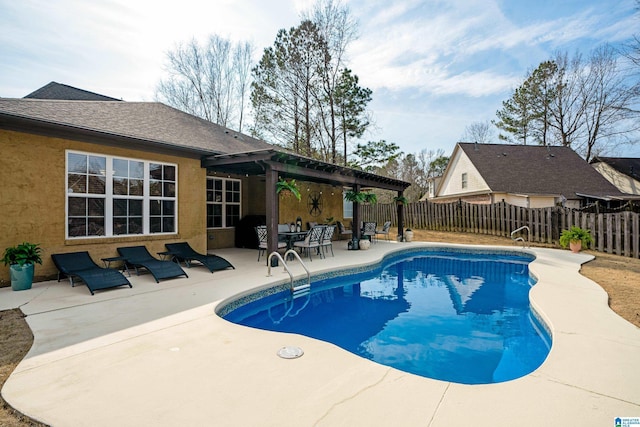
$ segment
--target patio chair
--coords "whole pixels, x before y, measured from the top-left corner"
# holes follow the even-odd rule
[[[371,241],[373,244],[376,233],[377,223],[373,222],[364,222],[362,230],[362,237],[368,237]]]
[[[326,251],[328,247],[329,248],[331,249],[332,257],[334,256],[332,244],[333,235],[336,227],[335,225],[328,225],[326,226],[325,227],[324,232],[322,236],[320,245],[322,249]]]
[[[311,249],[316,249],[321,258],[323,257],[320,247],[321,240],[324,232],[325,226],[313,226],[309,231],[303,241],[298,241],[294,242],[294,247],[299,248],[300,252],[306,251],[309,257],[309,260],[312,261],[311,254]]]
[[[378,230],[375,231],[376,237],[377,240],[377,235],[383,235],[385,236],[385,240],[389,240],[390,229],[391,225],[391,221],[385,221],[383,225],[382,229]]]
[[[236,269],[233,265],[225,259],[219,256],[211,254],[201,254],[197,252],[190,246],[188,242],[181,242],[177,243],[170,243],[165,245],[169,254],[177,258],[178,261],[184,261],[188,267],[191,267],[191,262],[195,260],[207,268],[212,272],[222,270],[229,268]]]
[[[120,272],[114,269],[100,267],[94,262],[86,250],[81,252],[76,252],[56,254],[51,255],[53,261],[58,271],[58,281],[60,281],[61,274],[68,277],[72,286],[76,286],[72,277],[79,277],[85,284],[93,296],[94,291],[104,289],[122,286],[133,287],[126,277]]]
[[[346,229],[343,223],[339,221],[337,221],[338,233],[340,241],[341,240],[343,235],[348,237],[346,238],[350,238],[352,235],[352,230],[350,229]]]
[[[255,227],[256,233],[258,237],[258,243],[259,241],[258,250],[258,263],[260,259],[260,255],[265,253],[267,248],[267,240],[268,238],[267,227],[263,225]],[[287,248],[287,242],[283,241],[278,241],[278,250],[280,249]]]
[[[139,275],[139,268],[145,268],[148,272],[152,274],[158,284],[160,279],[172,278],[185,275],[188,279],[188,274],[176,263],[168,260],[159,260],[151,255],[145,246],[134,246],[132,247],[121,247],[117,248],[118,253],[125,258],[125,262],[135,268],[137,274]]]

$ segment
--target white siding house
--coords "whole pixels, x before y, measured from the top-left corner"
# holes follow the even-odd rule
[[[626,197],[584,160],[568,147],[552,146],[554,147],[496,144],[458,143],[454,149],[447,167],[431,201],[445,203],[460,200],[471,203],[489,204],[503,201],[513,205],[531,208],[539,208],[561,205],[574,208],[578,208],[598,200],[608,204],[618,203]]]

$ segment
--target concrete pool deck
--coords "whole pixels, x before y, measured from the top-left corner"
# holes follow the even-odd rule
[[[578,273],[580,265],[592,256],[551,249],[529,248],[537,257],[529,269],[539,280],[531,293],[532,304],[553,331],[553,347],[545,363],[530,375],[509,382],[487,385],[465,385],[422,378],[365,360],[335,346],[303,336],[262,331],[231,324],[215,315],[214,309],[221,301],[289,278],[282,268],[273,269],[274,276],[266,278],[266,265],[256,262],[256,251],[236,249],[215,250],[238,268],[210,274],[204,267],[189,268],[189,277],[155,282],[150,275],[131,276],[132,289],[123,287],[91,294],[82,283],[71,288],[67,281],[37,282],[31,290],[14,292],[7,288],[0,289],[0,309],[21,308],[34,335],[34,345],[1,389],[3,398],[18,411],[51,426],[205,426],[447,426],[552,425],[613,426],[615,417],[640,417],[640,330],[608,309],[606,293],[598,285]],[[346,251],[346,241],[334,243],[335,257],[305,263],[313,273],[378,262],[387,252],[406,247],[458,245],[380,242],[367,251]],[[285,345],[301,346],[305,355],[295,360],[280,359],[276,352]],[[290,263],[295,274],[304,275],[299,263]]]

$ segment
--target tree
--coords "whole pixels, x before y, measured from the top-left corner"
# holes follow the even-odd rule
[[[588,69],[583,75],[581,84],[582,88],[581,96],[585,98],[583,102],[585,106],[583,115],[584,131],[584,136],[581,147],[574,147],[583,153],[588,162],[596,150],[603,150],[607,143],[629,135],[630,131],[638,130],[640,126],[634,118],[636,114],[631,108],[637,98],[637,93],[626,83],[626,76],[622,76],[618,71],[614,50],[611,46],[605,45],[594,50],[590,58]]]
[[[350,17],[348,9],[334,0],[321,0],[301,24],[287,31],[280,30],[272,47],[265,49],[262,59],[252,71],[254,79],[252,86],[251,100],[255,115],[253,134],[287,147],[296,152],[335,163],[339,161],[338,143],[346,144],[348,139],[361,137],[369,123],[364,109],[371,98],[371,90],[358,86],[358,78],[345,67],[343,58],[347,45],[355,37],[355,23]]]
[[[552,103],[557,94],[555,84],[555,78],[558,70],[557,65],[554,61],[544,61],[532,72],[529,75],[527,79],[533,115],[531,130],[532,136],[537,143],[541,145],[547,145],[549,141],[551,108]]]
[[[371,172],[390,162],[395,161],[402,153],[398,145],[394,143],[389,143],[384,140],[378,141],[370,141],[365,144],[357,144],[357,147],[353,154],[357,158],[349,163],[349,166]]]
[[[518,141],[526,145],[531,132],[532,119],[535,117],[528,85],[525,84],[515,89],[511,98],[501,104],[504,106],[496,112],[499,121],[493,121],[493,124],[500,129],[504,130],[507,134],[499,134],[499,139],[512,142]]]
[[[633,108],[638,99],[638,84],[631,81],[629,73],[622,73],[618,66],[615,52],[610,46],[604,45],[592,51],[587,61],[578,53],[571,58],[565,53],[558,52],[553,60],[542,62],[526,79],[509,100],[503,102],[503,109],[497,112],[498,120],[493,123],[508,133],[500,138],[510,140],[514,138],[526,144],[531,139],[541,144],[570,146],[589,161],[595,153],[603,151],[611,143],[631,141],[630,137],[640,126],[634,118],[638,114]]]
[[[321,90],[318,94],[319,120],[323,132],[318,136],[327,153],[326,159],[337,164],[338,142],[341,136],[345,145],[345,136],[352,136],[355,131],[358,138],[365,131],[357,129],[358,124],[365,129],[369,122],[360,121],[357,125],[349,123],[350,127],[357,130],[344,129],[344,117],[340,114],[345,113],[345,109],[356,103],[364,108],[370,100],[370,90],[369,97],[365,102],[363,97],[356,101],[351,101],[349,96],[363,95],[358,91],[357,84],[358,78],[350,74],[345,77],[345,66],[344,55],[348,45],[357,37],[357,22],[352,18],[349,8],[339,1],[329,0],[317,0],[311,11],[303,14],[303,19],[313,22],[324,40],[327,52],[323,57],[324,61],[319,71],[322,83]],[[361,113],[346,111],[348,118],[357,117]],[[346,147],[344,153],[344,162],[346,165]],[[355,83],[356,87],[349,86]]]
[[[254,134],[266,137],[298,153],[310,156],[317,150],[312,141],[318,129],[317,116],[317,101],[321,83],[320,69],[325,60],[323,56],[327,54],[326,45],[316,26],[310,21],[304,21],[297,27],[279,31],[273,47],[266,48],[259,63],[252,71],[253,77],[251,100],[255,113],[254,119],[255,125]]]
[[[338,122],[342,137],[343,148],[344,166],[348,163],[347,153],[348,147],[348,142],[350,138],[360,138],[364,133],[370,122],[366,114],[366,106],[371,100],[372,91],[367,88],[363,88],[358,85],[358,76],[352,74],[350,69],[344,69],[340,77],[334,96],[337,114],[339,118]]]
[[[461,140],[465,141],[481,143],[489,143],[493,138],[493,131],[490,120],[483,122],[474,122],[467,126]]]
[[[252,46],[248,43],[238,43],[234,45],[228,40],[213,34],[202,47],[195,39],[186,44],[180,44],[173,50],[167,53],[167,69],[169,77],[160,81],[156,88],[156,99],[191,114],[224,126],[231,127],[241,130],[244,116],[244,110],[251,60]]]

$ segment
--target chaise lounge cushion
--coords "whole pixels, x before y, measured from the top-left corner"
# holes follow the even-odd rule
[[[145,246],[134,246],[132,247],[123,247],[117,248],[118,253],[125,258],[127,263],[135,268],[138,273],[138,268],[142,267],[151,273],[156,281],[157,282],[161,279],[171,278],[181,276],[189,277],[185,272],[176,262],[159,260],[153,257],[149,252]]]
[[[114,269],[100,267],[94,262],[87,251],[76,252],[57,254],[52,254],[52,259],[60,273],[69,277],[73,287],[74,284],[73,277],[78,277],[86,284],[92,295],[97,290],[123,286],[133,287],[126,277],[120,272]]]
[[[181,242],[177,243],[173,243],[165,244],[168,252],[180,261],[185,261],[190,268],[191,261],[195,260],[197,261],[209,269],[212,273],[218,270],[222,270],[230,268],[235,269],[233,265],[225,259],[219,256],[211,254],[201,254],[197,252],[190,246],[188,242]]]

